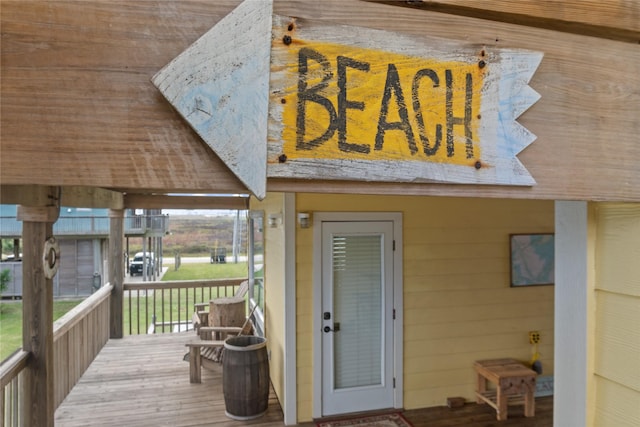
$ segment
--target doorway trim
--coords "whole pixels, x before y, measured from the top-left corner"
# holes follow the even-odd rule
[[[393,225],[393,238],[395,242],[395,249],[393,253],[393,277],[394,285],[393,294],[395,314],[395,320],[393,326],[393,372],[395,380],[395,387],[393,391],[393,408],[403,408],[403,270],[402,212],[314,212],[313,217],[313,353],[313,381],[312,388],[313,392],[312,413],[313,419],[322,418],[322,354],[321,350],[322,330],[322,222],[335,221],[341,222],[356,221],[360,222],[371,221],[391,221]]]

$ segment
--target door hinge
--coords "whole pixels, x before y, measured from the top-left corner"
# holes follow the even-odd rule
[[[396,309],[393,309],[392,313],[392,317],[394,321],[396,318]]]
[[[393,387],[395,390],[396,386],[396,379],[394,376],[393,381]]]
[[[392,250],[395,251],[396,249],[396,242],[394,239],[392,245]]]

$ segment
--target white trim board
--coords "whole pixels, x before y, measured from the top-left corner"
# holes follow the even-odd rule
[[[555,201],[555,278],[554,387],[554,427],[586,426],[587,398],[587,333],[588,251],[588,203],[575,201]]]
[[[285,264],[285,291],[283,297],[285,301],[285,312],[284,371],[284,391],[283,408],[285,425],[297,425],[297,371],[296,354],[297,344],[296,335],[297,331],[295,326],[297,313],[296,306],[296,227],[295,194],[287,192],[284,196],[285,251]]]
[[[394,401],[394,408],[403,408],[403,403],[403,249],[403,221],[402,213],[398,212],[319,212],[313,214],[313,345],[313,349],[321,349],[322,309],[322,278],[321,274],[322,256],[321,246],[322,238],[322,222],[335,221],[392,221],[394,238],[396,244],[393,258],[394,272],[394,307],[396,314],[394,325],[394,364],[393,368],[395,380]],[[317,419],[322,416],[322,388],[322,355],[320,351],[313,351],[313,385],[312,418]]]

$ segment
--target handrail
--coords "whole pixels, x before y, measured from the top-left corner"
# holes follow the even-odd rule
[[[125,333],[131,335],[136,334],[172,332],[176,327],[180,330],[189,329],[192,324],[192,317],[195,304],[215,298],[233,296],[236,290],[248,278],[242,278],[178,281],[125,283],[123,287],[125,294],[125,314],[128,308],[128,317],[125,321]],[[128,330],[126,327],[128,320]]]
[[[109,298],[114,286],[110,284],[105,284],[81,303],[54,322],[53,331],[54,341],[67,332],[83,319],[86,315],[98,307],[104,300]]]
[[[54,404],[56,408],[64,399],[90,365],[109,339],[110,298],[114,287],[110,284],[106,284],[99,289],[55,322],[53,326],[53,342],[55,358],[53,367],[55,380],[54,395]]]
[[[31,358],[31,353],[20,349],[15,352],[0,365],[0,425],[11,427],[23,426],[23,410],[24,398],[22,394],[22,384],[24,381],[24,372]]]
[[[106,284],[59,319],[53,325],[53,351],[56,356],[53,363],[53,377],[56,383],[54,387],[54,404],[56,408],[61,403],[102,348],[109,338],[109,310],[111,293],[113,289],[112,284]],[[31,353],[20,348],[0,365],[0,425],[19,426],[23,424],[22,415],[23,395],[22,374],[31,362]],[[91,331],[88,335],[76,331]]]
[[[214,287],[237,286],[248,278],[244,277],[242,278],[219,279],[203,280],[193,280],[171,281],[153,281],[130,283],[124,283],[124,290],[151,290],[174,289],[199,288],[206,287]]]
[[[30,353],[22,349],[18,349],[17,351],[0,364],[0,388],[2,389],[10,383],[13,379],[17,377],[20,373],[27,365]]]

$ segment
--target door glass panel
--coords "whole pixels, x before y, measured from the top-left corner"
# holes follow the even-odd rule
[[[382,277],[382,252],[383,246],[382,235],[333,235],[332,243],[334,330],[339,323],[339,330],[334,332],[334,388],[339,389],[382,384],[382,352],[383,340],[382,317],[383,308]]]

